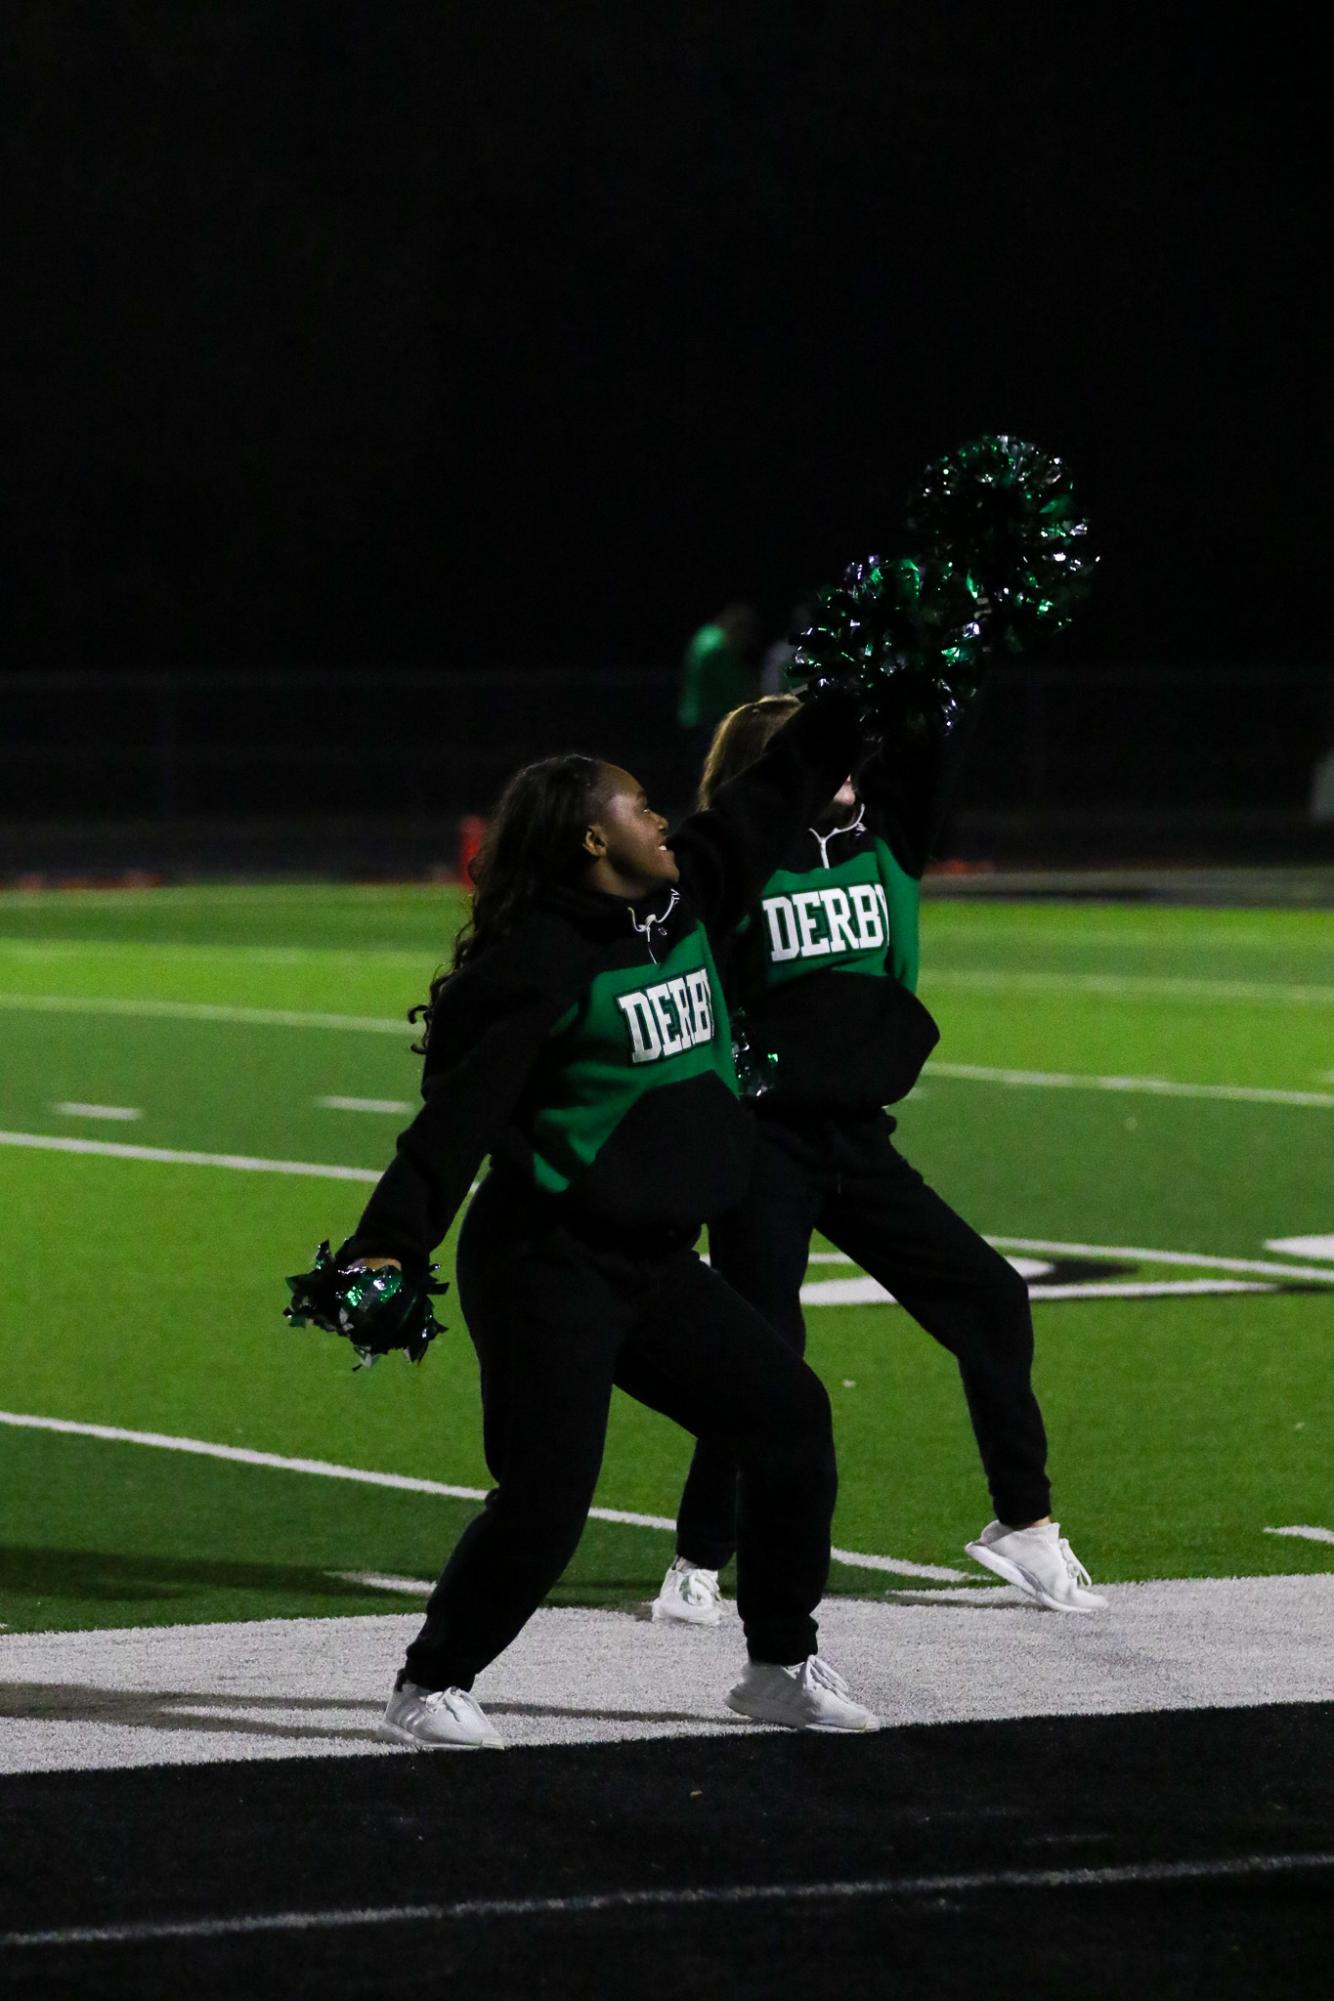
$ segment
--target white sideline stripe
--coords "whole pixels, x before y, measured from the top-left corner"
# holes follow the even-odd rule
[[[434,1587],[434,1582],[385,1573],[332,1571],[325,1574],[338,1581],[365,1587],[369,1589],[421,1598],[429,1596]]]
[[[240,1171],[262,1172],[369,1183],[379,1181],[382,1171],[322,1163],[305,1163],[244,1156],[158,1148],[49,1135],[0,1131],[0,1145],[106,1156],[161,1163],[211,1166]],[[987,1240],[1001,1250],[1118,1258],[1236,1272],[1287,1280],[1302,1278],[1334,1285],[1334,1269],[1149,1249],[988,1235]],[[833,1253],[814,1253],[816,1261],[836,1261]],[[474,1182],[470,1194],[480,1185]]]
[[[1111,1281],[1029,1286],[1030,1303],[1123,1298],[1163,1298],[1179,1296],[1212,1296],[1275,1292],[1276,1286],[1266,1281],[1213,1278],[1172,1281]],[[802,1286],[800,1297],[803,1305],[843,1306],[864,1304],[899,1305],[898,1301],[874,1279],[867,1276],[850,1279],[816,1281]]]
[[[410,1039],[414,1032],[406,1017],[389,1018],[233,1005],[116,998],[0,993],[0,1008],[22,1011],[56,1012],[192,1020],[304,1028],[317,1028],[400,1035]]]
[[[1217,1002],[1271,1002],[1304,1005],[1334,1005],[1334,985],[1211,980],[1168,976],[1038,972],[1009,972],[974,969],[932,970],[924,985],[956,986],[998,992],[1090,993],[1114,998],[1149,997],[1173,1000]]]
[[[1334,1234],[1322,1235],[1297,1236],[1283,1239],[1266,1240],[1265,1249],[1287,1254],[1334,1261]]]
[[[1334,1284],[1334,1272],[1327,1268],[1281,1264],[1271,1261],[1240,1259],[1213,1255],[1163,1251],[1143,1248],[987,1235],[987,1241],[1002,1250],[1016,1250],[1122,1259],[1235,1272],[1285,1280],[1300,1278]]]
[[[1012,1086],[1090,1090],[1251,1103],[1268,1103],[1317,1108],[1334,1108],[1334,1094],[1276,1088],[1186,1083],[1149,1077],[1099,1075],[1079,1073],[1053,1073],[936,1061],[930,1062],[928,1074],[957,1080],[991,1082]]]
[[[485,1501],[487,1490],[444,1483],[419,1477],[342,1466],[319,1460],[287,1457],[251,1449],[174,1436],[0,1410],[0,1424],[170,1450],[246,1464],[455,1499]],[[947,1566],[915,1563],[911,1560],[833,1549],[830,1557],[844,1565],[946,1582],[968,1582],[970,1574]],[[589,1519],[671,1532],[677,1527],[674,1518],[596,1506],[589,1509]]]
[[[141,1108],[104,1105],[72,1101],[62,1101],[53,1104],[50,1109],[58,1115],[130,1122],[140,1119],[143,1115]]]
[[[1014,1869],[841,1881],[626,1890],[545,1898],[471,1899],[451,1903],[255,1914],[207,1919],[135,1923],[0,1934],[0,1948],[127,1943],[408,1923],[442,1924],[453,1921],[594,1914],[604,1912],[883,1898],[926,1898],[969,1891],[1044,1889],[1089,1889],[1282,1875],[1334,1869],[1334,1851],[1061,1869]]]
[[[168,1164],[215,1167],[231,1170],[369,1183],[377,1183],[383,1170],[371,1170],[331,1164],[296,1162],[246,1156],[149,1147],[123,1143],[95,1141],[56,1135],[29,1134],[0,1131],[0,1145]]]
[[[1263,1532],[1267,1534],[1299,1538],[1319,1542],[1334,1544],[1334,1530],[1312,1525],[1290,1525],[1281,1527],[1266,1527]]]
[[[409,1114],[416,1108],[409,1102],[395,1099],[367,1098],[331,1095],[317,1097],[313,1103],[322,1108],[357,1112]]]

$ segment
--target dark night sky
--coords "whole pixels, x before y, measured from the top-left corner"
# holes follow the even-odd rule
[[[1316,13],[1250,9],[1230,38],[1199,8],[843,1],[652,5],[616,0],[6,0],[2,24],[15,105],[3,123],[14,222],[3,378],[13,409],[4,584],[15,666],[649,664],[674,660],[687,631],[728,595],[755,595],[775,629],[795,592],[893,536],[904,494],[927,459],[983,429],[1012,429],[1066,455],[1105,557],[1078,639],[1081,658],[1310,661],[1321,657],[1328,539],[1311,434],[1325,339],[1314,320]]]

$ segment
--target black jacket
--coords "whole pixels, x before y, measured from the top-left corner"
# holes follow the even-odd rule
[[[749,1116],[738,1101],[727,1008],[711,949],[737,926],[797,828],[813,817],[857,759],[855,704],[831,690],[809,701],[751,768],[722,789],[712,807],[687,819],[672,840],[680,884],[634,904],[574,888],[558,889],[505,937],[467,961],[440,989],[430,1025],[423,1077],[424,1107],[398,1140],[396,1153],[339,1256],[392,1256],[417,1269],[445,1233],[486,1155],[493,1154],[575,1219],[626,1232],[691,1230],[741,1198],[748,1177],[752,1136]]]

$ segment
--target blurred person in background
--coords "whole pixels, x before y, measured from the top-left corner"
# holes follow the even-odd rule
[[[797,651],[797,638],[811,622],[813,604],[811,598],[803,598],[794,604],[790,612],[785,635],[774,641],[766,650],[761,660],[758,689],[759,696],[784,694],[788,689],[787,670]]]
[[[753,657],[759,636],[759,619],[753,605],[739,601],[730,603],[694,633],[683,654],[677,712],[678,726],[688,734],[692,778],[718,724],[731,711],[755,693]]]

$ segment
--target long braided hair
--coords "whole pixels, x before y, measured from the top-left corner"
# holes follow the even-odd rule
[[[441,988],[451,975],[509,933],[548,888],[575,880],[590,860],[582,840],[602,806],[607,766],[593,756],[572,752],[539,760],[520,769],[506,784],[470,872],[474,888],[469,914],[454,943],[450,968],[437,974],[431,984],[429,1000],[412,1008],[408,1020],[422,1023],[422,1039],[413,1048],[422,1055],[430,1036],[431,1019]]]

